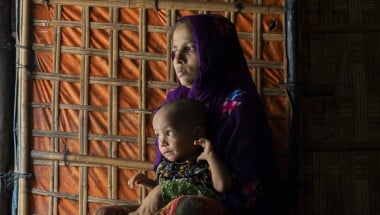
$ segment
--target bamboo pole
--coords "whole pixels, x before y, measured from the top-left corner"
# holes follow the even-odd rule
[[[89,103],[89,73],[90,55],[81,56],[81,80],[80,82],[81,86],[80,101],[81,105],[87,106]],[[80,177],[79,181],[80,185],[79,194],[79,214],[82,215],[87,214],[87,210],[88,186],[88,167],[80,167]],[[88,155],[88,130],[89,124],[88,120],[89,116],[88,114],[88,110],[84,110],[80,111],[80,123],[81,127],[80,132],[80,153],[84,155]],[[82,5],[82,47],[86,48],[90,47],[90,33],[89,18],[90,8],[86,5]]]
[[[254,30],[253,39],[255,46],[254,44],[255,55],[254,53],[255,60],[262,60],[262,42],[261,35],[260,35],[262,31],[262,13],[257,13],[256,15],[255,13]],[[263,79],[262,71],[264,71],[260,68],[256,68],[255,78],[255,82],[258,92],[261,96],[263,96],[262,77]],[[255,2],[260,5],[262,4],[262,0],[256,0]]]
[[[114,158],[94,156],[85,155],[77,154],[66,154],[62,152],[49,152],[45,151],[31,150],[31,158],[38,160],[48,160],[53,161],[53,160],[70,163],[76,163],[93,165],[110,166],[115,166],[121,168],[139,169],[144,170],[152,170],[153,164],[150,162],[145,161],[129,160],[118,158]]]
[[[297,2],[296,0],[286,0],[286,38],[286,54],[288,63],[287,80],[287,90],[291,104],[292,112],[292,116],[291,125],[288,138],[289,138],[289,159],[289,191],[290,201],[289,199],[290,206],[294,212],[295,215],[301,214],[299,202],[299,196],[298,194],[299,190],[298,183],[297,179],[299,175],[299,105],[299,93],[297,79],[298,74],[297,63],[298,65],[296,51],[297,53],[297,38],[296,40],[297,32],[297,16],[296,12]]]
[[[60,73],[61,55],[61,34],[62,26],[54,26],[54,44],[53,49],[54,57],[53,74],[57,75]],[[60,83],[59,79],[55,79],[53,83],[53,93],[52,114],[53,118],[52,123],[54,132],[59,132],[59,99]],[[58,192],[59,186],[59,162],[53,160],[50,165],[51,165],[52,170],[50,188],[53,192]],[[58,214],[58,198],[52,196],[49,200],[49,214],[56,215]],[[59,152],[59,137],[53,136],[51,139],[51,147],[54,152]],[[55,5],[54,16],[59,20],[61,19],[62,9],[61,5]]]
[[[110,85],[109,88],[110,89],[109,96],[110,99],[109,104],[110,104],[108,114],[109,112],[109,126],[111,135],[117,135],[118,131],[118,126],[119,112],[118,91],[118,87]],[[117,79],[118,75],[119,63],[119,29],[111,29],[110,41],[112,49],[110,50],[109,63],[110,77]],[[115,166],[108,167],[109,172],[108,176],[108,190],[109,196],[113,199],[117,199],[118,193],[118,181],[117,172],[118,168]],[[119,23],[119,8],[109,8],[111,14],[109,22],[115,24]],[[111,141],[109,148],[109,156],[115,159],[118,155],[118,146],[117,141]]]
[[[1,1],[0,4],[0,55],[0,95],[2,95],[0,98],[0,175],[6,174],[12,167],[12,129],[12,125],[14,89],[14,70],[13,65],[14,51],[11,47],[11,28],[10,26],[11,20],[10,1]],[[0,205],[1,211],[5,214],[10,214],[10,203],[9,192],[6,183],[3,183],[3,179],[0,180]]]
[[[29,52],[31,45],[30,37],[31,25],[30,21],[31,15],[31,1],[25,0],[20,2],[20,41],[19,48],[20,46],[19,84],[19,96],[18,94],[19,101],[18,120],[19,120],[18,124],[20,146],[19,149],[19,170],[20,176],[28,174],[29,152],[29,143],[28,139],[29,129],[29,118],[28,114],[29,110],[28,106],[29,98],[29,75],[30,71],[28,71],[29,61],[30,57]],[[19,177],[18,180],[19,187],[18,206],[18,215],[25,215],[29,214],[28,199],[28,183],[27,178],[23,177]]]
[[[139,8],[139,21],[140,19],[139,28],[139,52],[145,52],[147,47],[146,48],[147,38],[147,8]],[[147,64],[147,60],[144,59],[140,61],[139,72],[140,77],[139,82],[139,96],[140,94],[139,103],[139,109],[145,109],[146,97],[146,78]],[[146,135],[145,130],[146,120],[146,116],[143,112],[139,112],[139,131],[138,135],[139,157],[140,160],[145,161],[146,157],[145,152],[146,154]],[[146,190],[142,188],[140,190],[141,195],[140,196],[140,202],[144,199],[146,195]]]
[[[188,10],[204,10],[206,7],[208,12],[216,11],[238,12],[234,2],[217,2],[199,1],[177,0],[160,0],[158,5],[159,9],[171,9],[178,10],[186,8]],[[49,0],[50,4],[78,5],[96,6],[113,7],[126,8],[124,7],[133,8],[155,8],[155,1],[151,0],[110,0],[106,1],[92,0]],[[244,7],[239,11],[242,13],[255,13],[278,14],[284,14],[284,7],[278,6],[273,6],[250,4],[244,4]],[[34,3],[39,4],[43,4],[46,0],[33,0]]]

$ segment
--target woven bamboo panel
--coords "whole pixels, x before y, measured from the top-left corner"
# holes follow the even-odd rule
[[[176,19],[185,15],[203,13],[218,13],[227,17],[236,24],[242,46],[255,82],[264,100],[275,138],[280,167],[283,177],[287,178],[287,140],[290,117],[289,103],[283,85],[286,81],[286,67],[283,0],[261,1],[244,1],[244,7],[240,12],[232,1],[160,1],[156,9],[153,1],[85,1],[63,0],[39,1],[34,0],[33,5],[33,52],[35,56],[36,67],[32,74],[31,125],[31,142],[32,172],[34,176],[31,186],[30,209],[32,214],[92,214],[98,207],[108,204],[137,204],[146,194],[144,190],[130,190],[126,184],[128,178],[138,171],[146,171],[153,177],[151,169],[154,158],[154,135],[151,125],[151,112],[164,100],[167,90],[177,86],[174,73],[170,63],[169,51],[170,47],[169,32]]]
[[[354,0],[342,1],[312,0],[300,3],[301,37],[301,57],[302,61],[300,71],[301,77],[304,87],[301,112],[302,116],[300,139],[303,151],[301,163],[303,185],[302,210],[304,214],[346,214],[367,215],[378,214],[380,209],[380,188],[377,182],[380,181],[380,132],[380,87],[379,83],[380,55],[380,17],[378,13],[380,6],[379,1],[366,1]]]

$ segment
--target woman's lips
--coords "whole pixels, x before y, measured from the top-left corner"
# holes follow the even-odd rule
[[[186,75],[187,71],[186,69],[183,65],[179,67],[178,67],[175,69],[177,77],[180,77]]]
[[[185,75],[186,72],[184,71],[179,71],[177,72],[176,73],[177,77],[181,77]]]

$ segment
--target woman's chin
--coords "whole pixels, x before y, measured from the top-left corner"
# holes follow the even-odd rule
[[[190,89],[191,89],[192,85],[193,84],[186,81],[182,81],[180,80],[181,85],[186,87]]]

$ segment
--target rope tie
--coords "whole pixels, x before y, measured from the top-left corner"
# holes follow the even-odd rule
[[[17,179],[22,178],[30,180],[32,177],[32,173],[28,173],[14,172],[11,170],[7,171],[9,172],[0,172],[0,187],[3,187],[2,185],[4,184],[4,190],[9,191],[13,189],[13,186]]]
[[[158,0],[155,0],[155,8],[157,12],[159,10],[158,3],[159,3]]]
[[[234,0],[234,6],[236,10],[237,8],[237,11],[239,14],[244,7],[243,3],[239,0]]]

